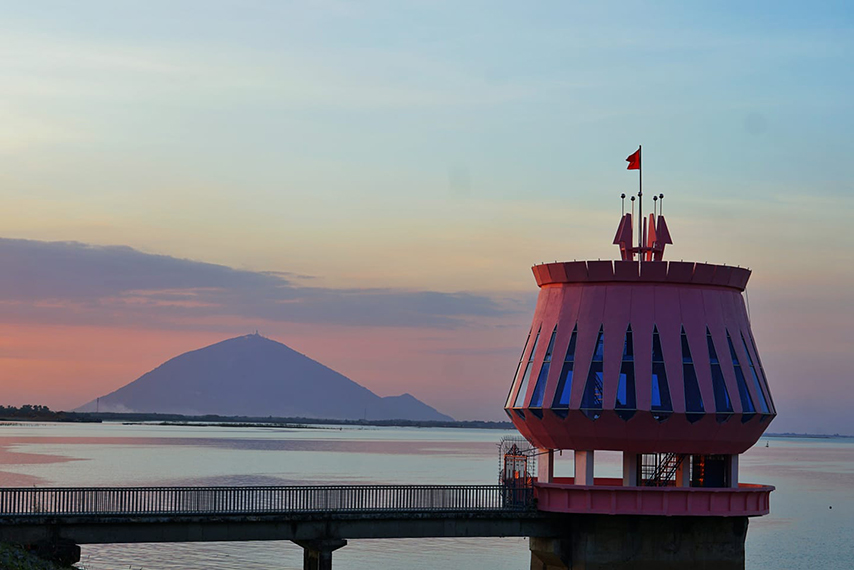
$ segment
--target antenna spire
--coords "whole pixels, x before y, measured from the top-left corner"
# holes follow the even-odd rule
[[[649,216],[649,220],[644,220],[642,201],[643,196],[642,187],[642,145],[637,150],[626,158],[628,170],[638,170],[639,178],[637,231],[637,245],[635,246],[634,230],[635,226],[634,205],[636,196],[631,196],[631,215],[625,213],[625,194],[620,194],[623,201],[623,214],[614,243],[620,246],[622,260],[634,260],[637,253],[639,263],[646,261],[662,261],[665,245],[673,243],[663,216],[663,204],[664,194],[653,195],[653,211]]]
[[[642,203],[642,146],[639,145],[638,150],[631,154],[626,160],[628,163],[627,170],[639,170],[639,190],[638,195],[639,201],[638,248],[639,260],[643,261],[644,236],[645,232],[644,229]]]
[[[637,153],[638,157],[637,159],[639,175],[639,190],[638,194],[639,202],[639,214],[638,218],[639,222],[639,262],[643,262],[644,254],[643,250],[645,239],[645,225],[643,221],[642,196],[643,198],[642,187],[642,148],[640,144]]]

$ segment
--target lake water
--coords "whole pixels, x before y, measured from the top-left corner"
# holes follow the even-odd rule
[[[497,442],[511,431],[401,428],[348,428],[298,429],[102,424],[0,424],[0,486],[248,485],[397,483],[408,484],[495,484],[499,465]],[[769,516],[751,519],[747,542],[747,569],[849,569],[854,565],[854,439],[767,438],[741,458],[741,481],[774,485]],[[340,570],[366,570],[375,568],[520,570],[529,568],[527,538],[496,539],[352,540],[334,555],[334,567]],[[286,542],[153,544],[84,546],[82,561],[88,569],[203,569],[222,570],[301,569],[302,549]],[[615,453],[597,453],[596,476],[620,476],[620,456]],[[557,461],[556,475],[572,475],[571,453]]]

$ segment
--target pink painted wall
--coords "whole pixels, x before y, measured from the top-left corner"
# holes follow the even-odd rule
[[[746,269],[684,262],[622,262],[597,261],[547,264],[532,268],[541,288],[532,323],[532,334],[510,392],[507,411],[519,431],[540,447],[559,449],[604,449],[636,452],[741,453],[755,443],[776,415],[752,337],[742,293],[751,273]],[[660,336],[673,412],[664,422],[654,418],[652,407],[652,339],[655,326]],[[627,421],[615,412],[626,331],[630,323],[633,334],[636,411]],[[604,332],[603,396],[600,416],[593,420],[582,412],[582,400],[600,326]],[[684,326],[705,412],[693,422],[687,417],[681,334]],[[577,340],[569,407],[555,406],[560,374],[572,331],[577,326]],[[733,412],[717,408],[706,331],[711,335]],[[550,337],[557,326],[551,367],[546,380],[542,409],[530,406]],[[729,333],[755,413],[744,410],[726,333]],[[529,379],[519,406],[514,406],[537,332],[541,331]],[[759,383],[752,380],[751,361]],[[761,400],[767,403],[767,413],[763,413]]]

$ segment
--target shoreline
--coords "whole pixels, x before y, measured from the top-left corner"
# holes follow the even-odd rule
[[[490,429],[505,430],[514,429],[510,421],[495,421],[473,420],[464,421],[448,420],[413,420],[397,419],[391,420],[343,419],[294,417],[268,417],[201,415],[196,416],[176,414],[150,413],[127,413],[57,412],[55,416],[23,417],[0,418],[0,422],[20,423],[47,422],[97,423],[106,422],[119,422],[129,424],[156,423],[163,425],[205,425],[219,427],[284,427],[298,429],[308,429],[317,426],[335,426],[358,427],[362,426],[385,427],[452,428],[463,429]]]

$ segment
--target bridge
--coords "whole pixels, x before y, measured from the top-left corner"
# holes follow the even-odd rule
[[[0,541],[29,545],[42,555],[68,564],[79,560],[80,544],[155,542],[291,540],[304,548],[304,569],[318,570],[331,568],[332,552],[346,544],[348,539],[373,538],[556,536],[559,531],[557,521],[565,517],[535,510],[533,488],[496,485],[350,485],[342,486],[184,487],[46,488],[0,488]]]
[[[621,479],[596,479],[592,485],[576,485],[572,478],[553,478],[551,482],[522,485],[349,485],[318,486],[36,488],[0,488],[0,541],[26,545],[39,555],[69,565],[80,560],[80,544],[154,542],[259,541],[289,540],[303,547],[304,570],[331,570],[333,552],[347,544],[348,539],[450,537],[530,537],[532,568],[573,569],[573,560],[587,570],[625,568],[713,568],[717,570],[743,569],[747,517],[767,513],[770,487],[744,484],[732,489],[623,486]]]

